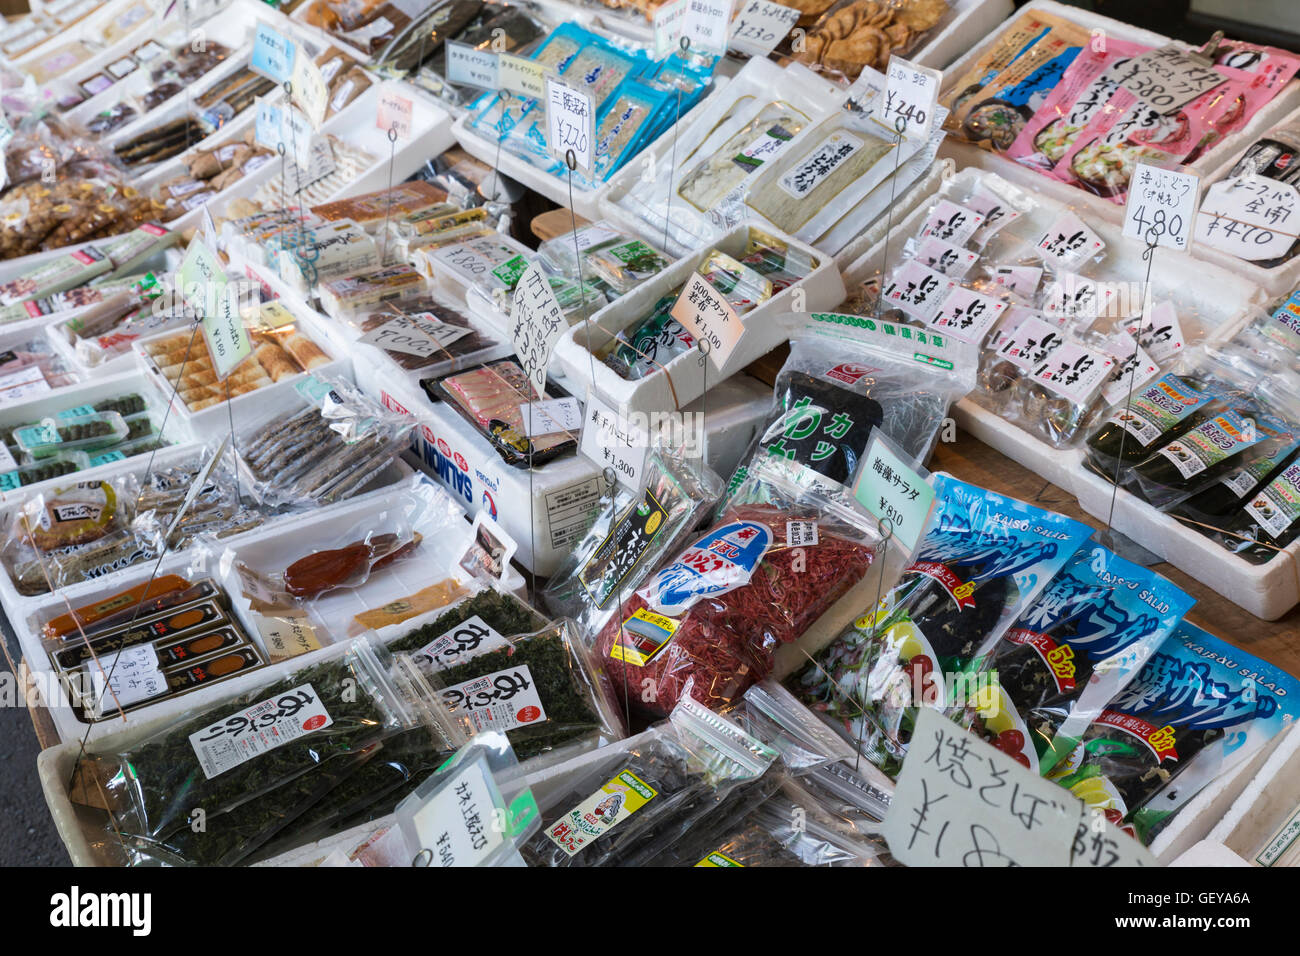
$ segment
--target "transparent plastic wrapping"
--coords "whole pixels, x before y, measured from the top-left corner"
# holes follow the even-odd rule
[[[14,431],[13,436],[18,448],[33,459],[38,460],[66,451],[95,451],[122,441],[130,430],[117,412],[96,412],[91,414],[44,419],[37,425],[20,428]]]
[[[749,733],[775,749],[779,753],[782,766],[789,775],[803,776],[842,760],[852,760],[856,751],[794,696],[790,691],[771,679],[767,679],[746,691],[740,706],[727,714]]]
[[[748,687],[771,672],[777,647],[797,640],[807,628],[865,575],[880,545],[873,520],[854,504],[828,498],[774,458],[755,463],[718,523],[648,579],[595,638],[595,647],[630,709],[653,716],[667,715],[691,686],[696,699],[716,709],[736,701]]]
[[[479,329],[461,308],[435,292],[431,295],[388,301],[345,317],[345,321],[363,333],[360,342],[372,345],[403,370],[425,376],[437,376],[502,357],[509,352],[510,345]]]
[[[731,723],[687,698],[670,714],[670,719],[627,741],[599,750],[596,757],[566,777],[561,787],[541,809],[542,829],[520,849],[529,866],[641,866],[724,808],[742,806],[752,794],[765,793],[762,783],[777,756],[775,752]]]
[[[411,654],[420,663],[436,671],[456,664],[463,658],[504,645],[496,639],[540,631],[549,623],[539,612],[508,592],[491,587],[481,587],[472,594],[408,633],[387,642],[390,652]]]
[[[852,81],[866,68],[884,72],[892,56],[905,57],[922,43],[926,34],[944,21],[949,12],[948,0],[840,0],[828,3],[823,0],[812,0],[811,7],[821,14],[803,38],[802,48],[795,53],[797,59],[840,81]],[[813,12],[805,0],[798,8],[805,14]]]

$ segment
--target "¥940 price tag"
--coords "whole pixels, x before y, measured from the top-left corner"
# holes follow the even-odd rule
[[[686,9],[682,20],[681,36],[689,41],[689,47],[692,52],[721,56],[725,54],[729,42],[732,14],[732,0],[686,0]]]
[[[708,357],[719,371],[723,369],[744,332],[744,325],[726,298],[715,289],[699,273],[694,273],[687,282],[671,310],[671,315],[698,341],[708,342]]]
[[[1275,259],[1285,254],[1300,236],[1300,191],[1289,184],[1254,175],[1244,175],[1215,183],[1209,187],[1196,218],[1194,236],[1197,242],[1232,254],[1250,261]]]
[[[547,134],[550,151],[565,161],[571,151],[577,166],[585,170],[590,170],[592,163],[594,128],[592,100],[585,92],[573,88],[551,77],[546,77]]]
[[[916,465],[880,435],[876,433],[867,448],[866,461],[854,491],[856,499],[882,523],[883,527],[910,552],[914,549],[925,526],[935,497],[933,488],[918,471]]]
[[[934,121],[942,79],[941,71],[917,65],[900,57],[891,57],[887,66],[884,108],[876,119],[892,130],[901,133],[905,138],[924,141],[928,139]]]
[[[746,0],[731,25],[730,48],[738,52],[754,57],[766,57],[786,37],[802,15],[799,9],[763,0]]]
[[[1187,250],[1191,237],[1199,184],[1198,177],[1190,173],[1165,169],[1138,163],[1130,182],[1123,226],[1124,236],[1182,251]]]
[[[628,421],[627,416],[598,397],[593,391],[589,391],[584,410],[584,418],[579,447],[580,452],[602,469],[610,468],[617,482],[635,494],[640,491],[643,481],[649,441],[644,431]]]

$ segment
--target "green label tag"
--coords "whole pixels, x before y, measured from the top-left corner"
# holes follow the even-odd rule
[[[856,499],[882,523],[882,528],[905,545],[909,552],[916,547],[934,501],[934,488],[917,473],[914,463],[896,452],[878,433],[868,445],[865,464],[854,492]]]
[[[518,255],[492,270],[492,275],[498,279],[509,289],[513,290],[528,267],[528,260],[522,255]]]
[[[68,419],[86,415],[91,415],[95,413],[93,406],[87,405],[82,405],[73,408],[67,409],[58,413],[57,417],[63,419]]]

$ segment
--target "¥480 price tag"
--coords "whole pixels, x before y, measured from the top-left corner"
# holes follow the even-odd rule
[[[1123,227],[1124,236],[1182,251],[1187,249],[1190,242],[1198,193],[1199,179],[1193,174],[1175,170],[1169,170],[1138,163],[1130,182]]]

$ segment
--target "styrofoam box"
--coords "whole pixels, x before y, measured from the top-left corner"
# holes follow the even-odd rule
[[[1100,219],[1119,224],[1125,208],[1082,189],[1073,187],[997,154],[957,140],[950,135],[940,148],[940,155],[953,158],[959,167],[977,166],[998,174],[1011,181],[1064,202],[1080,206],[1088,212],[1082,217],[1090,223]],[[1099,30],[1107,37],[1158,46],[1176,42],[1164,36],[1082,9],[1049,0],[1032,0],[1001,24],[994,26],[987,35],[945,70],[947,84],[955,83],[1001,35],[1014,19],[1028,12],[1043,12],[1074,22],[1090,32]],[[1300,80],[1293,79],[1278,95],[1239,130],[1225,137],[1185,170],[1199,175],[1203,188],[1211,181],[1210,174],[1222,166],[1228,157],[1236,157],[1300,104]],[[972,39],[968,34],[963,40],[968,45]],[[1227,257],[1239,265],[1241,260]],[[1184,49],[1190,48],[1185,44],[1176,43]],[[1235,264],[1232,270],[1242,274]]]
[[[108,22],[123,12],[131,5],[130,0],[110,0],[74,22],[61,26],[58,32],[29,51],[14,58],[14,63],[26,72],[48,53],[65,44],[76,41],[87,41],[92,44],[102,43],[103,29]],[[73,75],[65,74],[57,79],[73,80]],[[132,31],[133,36],[147,36],[137,29]]]
[[[1300,731],[1294,726],[1280,735],[1274,746],[1264,753],[1257,772],[1251,775],[1243,788],[1239,788],[1230,807],[1207,836],[1209,840],[1218,842],[1252,865],[1271,865],[1258,857],[1266,843],[1281,826],[1292,818],[1296,811],[1300,789]],[[1274,852],[1285,852],[1286,847],[1280,845]]]
[[[752,223],[745,220],[710,247],[688,254],[613,303],[597,311],[590,320],[576,324],[562,334],[555,347],[550,374],[572,393],[584,398],[589,387],[615,406],[643,412],[670,411],[683,407],[703,394],[708,380],[721,381],[789,339],[789,327],[777,318],[786,313],[833,308],[846,297],[843,282],[833,259],[802,243],[779,234],[775,237],[807,256],[814,266],[808,276],[740,317],[745,330],[722,369],[716,367],[712,358],[702,363],[702,353],[692,349],[671,359],[654,373],[636,381],[625,380],[593,355],[588,344],[599,350],[609,346],[619,332],[630,329],[647,317],[658,299],[682,287],[715,248],[738,258],[743,256]]]
[[[76,364],[69,362],[66,356],[51,345],[38,323],[28,322],[20,322],[7,327],[0,325],[0,354],[12,349],[18,349],[29,342],[47,348],[52,359],[61,361],[68,366],[65,371],[53,373],[70,379],[69,384],[55,387],[49,386],[47,382],[41,390],[39,395],[50,395],[74,389],[83,381],[84,373]],[[6,391],[0,391],[0,408],[8,407],[39,396],[28,390],[26,398],[13,399]],[[0,379],[21,370],[9,370],[0,364]]]

